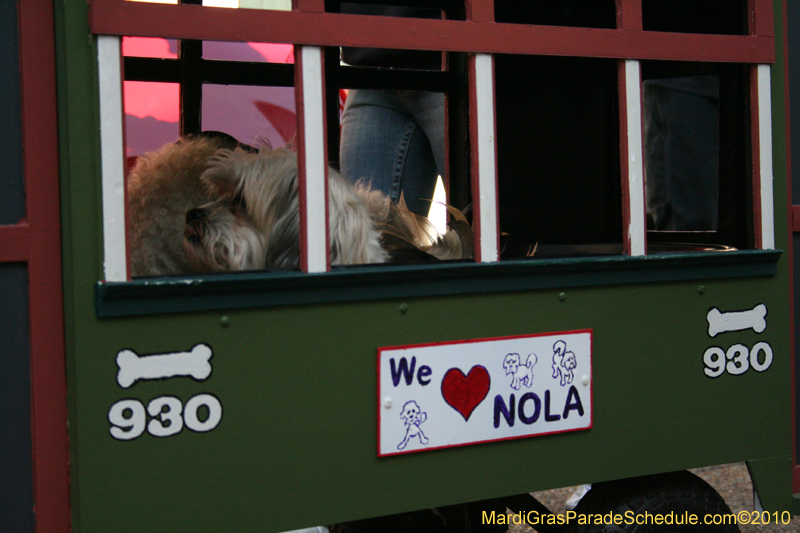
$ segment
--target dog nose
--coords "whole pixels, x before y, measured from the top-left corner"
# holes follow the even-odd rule
[[[206,213],[204,209],[199,208],[195,208],[189,210],[186,214],[186,222],[189,223],[202,220],[202,219],[206,218]]]

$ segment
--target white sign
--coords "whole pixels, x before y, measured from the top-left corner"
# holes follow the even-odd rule
[[[437,344],[382,348],[378,349],[378,456],[385,456],[500,440],[587,429],[592,427],[591,357],[592,330],[453,342]]]

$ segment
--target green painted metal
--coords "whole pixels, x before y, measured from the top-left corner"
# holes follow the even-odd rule
[[[95,44],[87,29],[86,2],[56,3],[62,175],[64,266],[71,452],[73,530],[77,532],[208,531],[276,531],[550,488],[709,465],[749,461],[769,510],[789,510],[793,503],[786,484],[792,447],[792,407],[788,259],[784,253],[745,254],[708,259],[710,268],[686,274],[678,264],[669,279],[648,278],[638,283],[566,283],[528,287],[525,291],[478,291],[467,294],[404,293],[388,282],[367,298],[234,308],[221,292],[203,297],[212,307],[166,314],[126,312],[117,317],[100,317],[111,296],[96,298],[95,287],[102,278],[101,221]],[[376,455],[376,351],[378,347],[587,329],[593,329],[593,426],[590,430],[380,459]],[[128,442],[114,440],[109,431],[108,410],[121,399],[136,399],[146,406],[154,397],[175,396],[183,403],[200,393],[213,394],[222,404],[223,416],[217,428],[202,434],[185,429],[175,436],[158,438],[146,433]],[[187,377],[137,383],[124,390],[117,382],[116,354],[123,348],[146,354],[186,351],[199,342],[213,347],[213,374],[203,382]],[[763,340],[771,345],[775,359],[767,371],[707,378],[703,372],[703,353],[709,346],[753,345]],[[709,309],[744,310],[761,303],[769,307],[768,327],[763,333],[744,331],[708,338],[706,316]],[[787,206],[783,73],[773,68],[775,206]],[[776,243],[781,249],[789,245],[787,211],[776,209]],[[746,257],[769,258],[771,271],[752,276]],[[742,276],[715,276],[715,260],[722,271],[732,264],[742,266]]]
[[[791,511],[793,503],[791,471],[792,465],[792,456],[783,456],[747,462],[747,466],[753,482],[753,486],[764,509],[778,509]]]
[[[111,518],[149,530],[225,530],[226,524],[251,524],[274,530],[539,489],[777,455],[789,456],[791,439],[788,343],[781,333],[788,328],[788,314],[780,312],[780,298],[765,298],[773,280],[707,282],[702,295],[694,283],[567,291],[562,302],[559,291],[315,306],[94,321],[92,343],[84,343],[78,358],[76,423],[79,429],[81,513],[95,531],[105,530]],[[376,458],[375,409],[375,348],[385,346],[588,328],[594,330],[594,427],[588,431],[380,460]],[[110,439],[106,414],[115,401],[133,397],[144,402],[166,394],[185,399],[202,392],[212,393],[221,400],[225,412],[219,428],[204,435],[185,431],[174,437],[158,439],[146,434],[131,443]],[[189,378],[138,384],[124,391],[115,383],[117,350],[128,347],[144,354],[188,349],[200,341],[214,348],[213,376],[200,384]],[[702,354],[709,345],[752,344],[767,339],[777,355],[768,372],[708,379],[702,373]],[[711,305],[735,310],[761,302],[770,307],[769,328],[763,335],[742,332],[721,340],[707,339],[705,316]]]
[[[601,286],[701,279],[720,279],[775,275],[782,250],[748,250],[634,257],[621,256],[525,261],[508,261],[487,265],[468,263],[422,265],[349,267],[322,274],[292,272],[227,274],[223,275],[151,278],[122,283],[97,283],[95,287],[97,314],[101,317],[125,316],[223,309],[234,309],[339,302],[377,300],[395,297],[447,296],[525,291],[539,289]]]

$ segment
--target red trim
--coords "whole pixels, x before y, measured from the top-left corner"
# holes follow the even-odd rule
[[[797,212],[793,204],[791,150],[791,137],[789,68],[788,23],[788,11],[787,2],[782,2],[782,18],[784,93],[786,164],[786,172],[787,202],[789,206],[789,233],[787,237],[787,249],[789,288],[788,294],[790,301],[789,309],[790,356],[792,431],[792,458],[793,472],[792,493],[800,492],[800,471],[797,467],[797,393],[795,384],[796,360],[796,343],[794,327],[795,322],[794,271],[793,232],[800,231],[800,206],[797,206]]]
[[[120,0],[91,0],[89,16],[91,31],[96,34],[122,35],[233,41],[277,42],[307,45],[373,47],[405,49],[619,58],[754,63],[773,63],[775,59],[775,38],[769,35],[746,36],[685,34],[608,29],[538,26],[516,24],[430,19],[420,19],[310,12],[215,8],[189,4],[170,5]],[[476,11],[475,16],[487,16],[484,8]]]
[[[0,263],[7,262],[24,262],[29,260],[30,252],[30,228],[26,221],[19,224],[11,226],[0,226]]]
[[[630,198],[630,184],[629,175],[630,171],[629,158],[627,98],[627,81],[625,61],[619,60],[617,66],[619,111],[620,137],[619,141],[622,206],[623,254],[631,255],[632,247],[630,226],[632,221]]]
[[[480,195],[479,172],[479,166],[477,110],[475,56],[471,54],[468,60],[468,107],[470,154],[470,177],[473,202],[473,255],[476,262],[480,263],[482,258],[481,233],[482,229],[481,218],[481,206],[479,201]]]
[[[641,0],[616,0],[617,12],[617,28],[627,30],[643,30],[643,20]]]
[[[790,231],[791,233],[795,233],[800,232],[800,205],[790,205],[790,221],[789,219]],[[787,150],[787,160],[789,158]]]
[[[751,35],[759,35],[773,37],[775,34],[774,27],[773,0],[748,0],[748,18],[749,30]]]
[[[122,44],[120,39],[119,53],[121,98],[122,106],[121,111],[122,115],[121,119],[122,129],[122,143],[123,151],[128,146],[127,141],[126,115],[125,106],[125,59],[122,52]],[[138,155],[130,158],[123,152],[124,163],[123,172],[123,182],[125,185],[123,190],[124,204],[124,220],[127,221],[131,220],[129,210],[129,193],[127,185],[128,173],[138,159]],[[126,222],[124,231],[125,239],[125,260],[126,280],[130,281],[133,279],[132,270],[131,252],[132,238],[130,230],[130,225]],[[179,105],[182,110],[182,104]]]
[[[33,490],[37,533],[70,532],[68,446],[61,264],[60,215],[55,58],[53,3],[48,0],[20,0],[18,4],[22,102],[22,120],[29,248],[28,264],[30,317],[31,421],[33,468]]]
[[[751,174],[753,210],[753,220],[754,244],[756,249],[761,249],[763,245],[762,230],[761,194],[760,165],[760,133],[758,95],[758,70],[757,65],[750,66],[750,99],[751,103],[750,107],[751,125],[751,151],[752,165]]]
[[[557,434],[571,433],[579,431],[587,431],[593,428],[593,423],[594,409],[593,407],[590,421],[588,426],[574,429],[558,430],[550,432],[499,438],[495,439],[490,439],[459,444],[438,446],[434,447],[383,454],[378,453],[377,456],[380,458],[391,457],[399,455],[405,455],[444,449],[450,449],[489,443],[503,442],[530,438],[534,438]],[[593,396],[592,391],[589,396]]]
[[[451,134],[450,113],[450,105],[451,99],[445,94],[444,103],[444,152],[445,156],[444,161],[444,172],[441,177],[445,193],[445,203],[450,205],[452,201],[450,190],[450,182],[451,168],[449,156],[451,148],[450,138]],[[452,216],[447,213],[445,220],[448,226]]]
[[[792,470],[792,481],[793,493],[797,493],[800,492],[800,466],[795,465]]]
[[[381,397],[381,389],[380,385],[381,377],[380,368],[381,352],[381,348],[378,348],[376,359],[376,386],[377,404],[378,408],[376,412],[376,428],[378,428],[377,435],[377,445],[376,454],[380,456],[381,444],[381,433],[380,429],[381,413],[380,409],[383,401]]]
[[[298,203],[300,222],[299,238],[300,254],[300,270],[308,273],[308,255],[307,244],[308,240],[306,190],[306,164],[305,127],[305,103],[303,91],[303,62],[302,53],[299,47],[295,47],[295,57],[294,80],[298,144],[297,148],[298,176]]]
[[[466,19],[475,22],[494,22],[495,20],[494,4],[493,0],[466,0]]]
[[[580,329],[530,334],[523,334],[471,339],[410,344],[404,344],[392,346],[378,347],[378,356],[380,357],[381,352],[387,350],[394,350],[418,348],[423,348],[435,346],[443,346],[461,344],[470,344],[494,341],[527,338],[532,338],[548,336],[589,333],[593,340],[593,328]]]
[[[493,108],[492,115],[492,135],[495,140],[493,147],[494,152],[492,156],[494,164],[494,180],[495,202],[495,212],[496,216],[495,225],[495,233],[496,237],[495,244],[495,251],[498,261],[500,257],[501,250],[500,245],[501,240],[499,196],[499,175],[497,151],[497,123],[496,100],[496,82],[494,57],[492,57],[492,95],[493,99],[492,104]]]
[[[324,0],[293,0],[293,9],[300,11],[307,12],[312,12],[321,13],[325,12]]]

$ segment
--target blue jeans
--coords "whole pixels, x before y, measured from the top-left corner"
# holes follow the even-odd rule
[[[402,191],[409,210],[427,216],[435,188],[437,175],[444,175],[445,166],[444,115],[444,94],[412,91],[370,90],[350,90],[342,117],[340,153],[340,168],[342,176],[354,183],[362,179],[370,183],[373,188],[382,191],[397,202]]]

